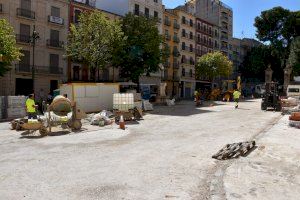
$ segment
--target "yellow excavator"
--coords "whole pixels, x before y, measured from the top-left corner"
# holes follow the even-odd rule
[[[237,80],[223,80],[222,86],[222,90],[221,94],[222,96],[222,100],[225,101],[229,102],[233,97],[233,93],[235,89],[239,90],[241,93],[241,77],[239,76],[238,75]]]
[[[235,88],[237,88],[240,92],[241,90],[241,77],[239,76],[238,75],[237,80],[224,80],[222,81],[222,85],[220,88],[216,88],[212,89],[211,94],[210,92],[209,99],[212,100],[216,100],[221,99],[224,101],[230,101],[233,97],[233,93]]]

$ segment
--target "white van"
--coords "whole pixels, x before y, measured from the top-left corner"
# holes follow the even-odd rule
[[[287,92],[287,96],[290,97],[296,96],[300,96],[300,85],[288,85]]]

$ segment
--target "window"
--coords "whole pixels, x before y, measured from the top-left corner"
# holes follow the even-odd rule
[[[79,23],[79,17],[81,13],[81,10],[75,9],[74,14],[74,23],[77,23],[75,24]]]
[[[17,39],[21,42],[28,43],[30,42],[30,25],[22,24],[20,24],[20,34]]]
[[[155,3],[158,3],[158,0],[154,0]]]
[[[137,4],[135,4],[134,13],[135,15],[139,15],[139,11],[140,13],[139,9],[139,5]]]
[[[73,69],[73,80],[76,80],[74,81],[79,80],[80,68],[79,66],[74,66]]]
[[[55,30],[50,30],[50,40],[55,41],[53,40],[58,41],[59,41],[59,31]]]
[[[200,31],[201,27],[200,23],[197,24],[197,25],[197,26]]]
[[[149,8],[145,8],[145,16],[148,17],[149,17]]]
[[[216,29],[215,31],[215,35],[217,38],[218,34],[218,31]]]
[[[186,24],[186,19],[183,15],[182,17],[182,23],[185,24]]]
[[[52,6],[51,9],[51,16],[60,17],[60,8],[59,8]]]
[[[182,76],[185,76],[185,68],[182,68]]]
[[[185,63],[186,62],[186,58],[184,54],[183,56],[182,54],[181,63]]]
[[[182,29],[182,37],[185,37],[186,33],[185,29]]]
[[[58,68],[59,64],[59,55],[57,54],[50,54],[50,68]]]
[[[200,34],[198,34],[197,37],[198,42],[200,42],[201,41]]]
[[[190,75],[190,77],[193,77],[193,72],[191,68],[189,73]]]
[[[193,52],[193,46],[194,45],[190,44],[190,52]]]
[[[21,7],[22,9],[31,10],[31,0],[21,0]]]
[[[31,68],[30,65],[30,51],[25,50],[21,50],[21,53],[25,56],[22,56],[20,61],[19,62],[19,70],[25,72],[30,72]]]
[[[218,45],[218,42],[216,40],[215,42],[215,46],[217,49]]]
[[[182,42],[182,50],[185,50],[185,42]]]
[[[190,32],[190,37],[188,38],[193,39],[193,32]]]
[[[154,18],[158,18],[158,12],[156,11],[154,11]]]
[[[190,26],[193,27],[193,21],[194,20],[190,19]]]

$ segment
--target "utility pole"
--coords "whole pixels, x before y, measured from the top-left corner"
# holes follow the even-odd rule
[[[36,42],[40,37],[39,38],[39,33],[37,33],[35,29],[35,25],[33,25],[33,30],[30,40],[32,46],[33,52],[33,58],[32,73],[32,88],[34,94],[35,92],[35,46]]]

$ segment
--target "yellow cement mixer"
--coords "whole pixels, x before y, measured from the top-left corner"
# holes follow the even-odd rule
[[[86,118],[86,113],[84,112],[76,106],[76,102],[72,102],[67,98],[63,96],[57,96],[50,105],[47,106],[47,110],[45,113],[44,118],[40,118],[36,120],[26,119],[17,119],[12,121],[12,129],[21,130],[37,131],[38,129],[41,136],[45,136],[51,133],[52,127],[61,125],[62,128],[65,129],[69,128],[75,131],[80,130],[82,126],[81,119]]]

